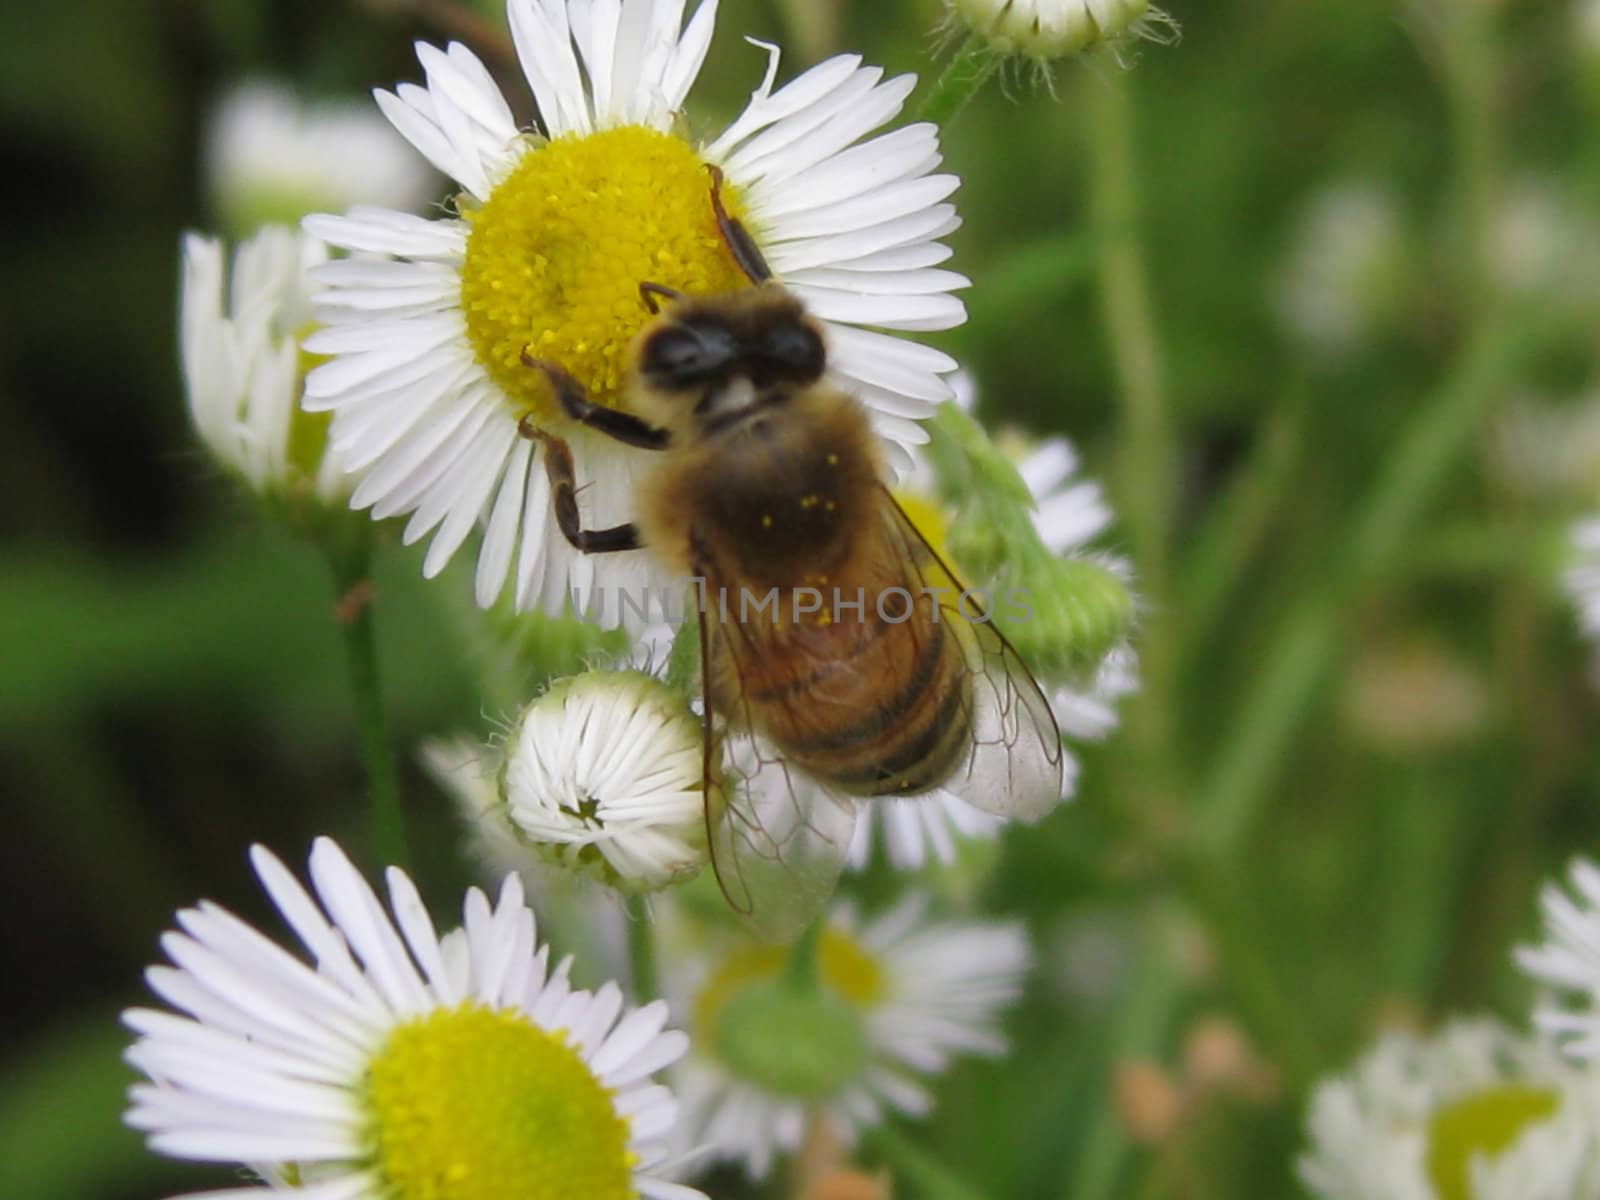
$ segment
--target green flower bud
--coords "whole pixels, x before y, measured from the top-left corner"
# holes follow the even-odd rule
[[[860,1013],[849,1001],[824,983],[808,986],[786,975],[752,982],[725,1002],[714,1027],[714,1051],[732,1072],[767,1091],[810,1101],[824,1101],[864,1073],[868,1054],[866,1033]]]
[[[1143,0],[949,0],[953,17],[988,43],[994,51],[1046,63],[1131,39],[1172,40],[1177,30],[1170,17]]]
[[[1026,619],[1009,621],[1004,632],[1031,668],[1040,676],[1085,676],[1092,672],[1111,651],[1128,637],[1136,612],[1135,598],[1125,579],[1108,565],[1093,558],[1059,558],[1043,555],[1032,557],[1009,574],[1015,593],[1031,611]]]

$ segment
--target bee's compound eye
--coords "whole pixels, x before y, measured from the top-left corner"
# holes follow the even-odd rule
[[[647,341],[641,354],[641,370],[655,383],[668,386],[691,385],[721,374],[737,356],[737,346],[731,332],[721,325],[685,322],[667,326]]]
[[[811,326],[798,322],[784,322],[769,329],[761,339],[756,351],[758,357],[771,369],[787,377],[810,381],[820,376],[824,367],[824,350],[821,340]]]

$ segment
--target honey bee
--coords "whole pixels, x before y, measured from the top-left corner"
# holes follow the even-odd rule
[[[1062,745],[1049,703],[1021,661],[982,610],[955,600],[961,585],[894,498],[879,444],[862,403],[829,378],[825,332],[793,293],[776,281],[744,227],[724,209],[714,168],[710,199],[719,231],[752,285],[728,295],[688,296],[646,281],[640,298],[656,317],[637,336],[630,355],[629,413],[593,403],[558,364],[523,356],[527,366],[543,371],[568,417],[657,457],[636,488],[636,522],[589,530],[581,524],[571,450],[557,435],[524,424],[523,434],[542,443],[558,527],[573,546],[586,553],[646,552],[698,586],[697,621],[705,717],[702,765],[708,798],[720,785],[726,811],[706,814],[714,867],[728,901],[771,933],[793,932],[827,899],[846,850],[858,800],[950,790],[981,809],[1031,821],[1050,809],[1062,795]]]

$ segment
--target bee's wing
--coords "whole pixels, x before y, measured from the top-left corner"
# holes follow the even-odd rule
[[[701,691],[707,705],[703,724],[702,767],[706,783],[719,779],[723,803],[719,812],[707,807],[707,840],[717,881],[730,906],[766,940],[790,941],[822,911],[834,890],[851,842],[856,818],[857,802],[830,790],[788,763],[764,740],[752,734],[748,712],[714,712],[711,672],[717,638],[722,652],[736,657],[746,652],[738,627],[709,621],[703,605],[699,613]]]
[[[940,786],[982,811],[1026,822],[1036,821],[1057,806],[1063,797],[1065,760],[1061,735],[1048,698],[1014,648],[999,630],[979,597],[964,591],[961,580],[917,528],[886,487],[886,515],[892,526],[890,544],[901,548],[926,588],[940,588],[938,620],[949,622],[963,649],[972,690],[970,715],[974,741],[966,757]]]

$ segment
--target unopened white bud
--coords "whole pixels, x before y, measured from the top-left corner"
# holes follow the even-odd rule
[[[1144,0],[950,0],[950,9],[957,19],[1000,53],[1044,62],[1076,55],[1104,45],[1114,45],[1127,39],[1172,40],[1177,28],[1170,18]]]
[[[509,865],[518,850],[546,864],[573,870],[633,893],[656,889],[692,877],[707,861],[702,770],[702,727],[683,695],[653,676],[633,670],[595,670],[558,681],[524,710],[511,731],[501,755],[464,753],[459,746],[431,749],[427,756],[437,778],[455,793],[498,865]]]

